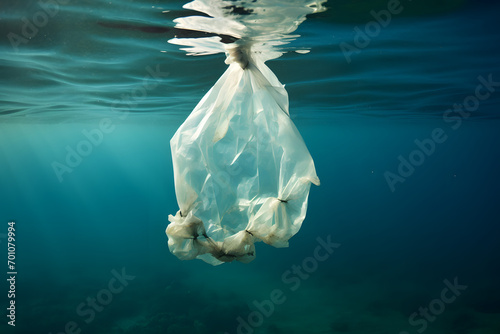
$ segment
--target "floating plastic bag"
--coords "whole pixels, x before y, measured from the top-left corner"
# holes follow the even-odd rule
[[[289,239],[298,232],[306,215],[308,196],[311,183],[319,185],[313,161],[301,136],[289,116],[287,91],[257,53],[251,53],[250,48],[233,43],[227,47],[227,70],[199,103],[171,139],[171,145],[177,201],[180,209],[175,216],[170,215],[166,231],[170,251],[180,259],[187,260],[198,258],[215,265],[236,260],[246,263],[255,259],[255,242],[261,241],[276,247],[287,247]]]

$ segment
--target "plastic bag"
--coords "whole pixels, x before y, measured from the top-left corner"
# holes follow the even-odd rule
[[[166,231],[170,251],[180,259],[187,260],[198,258],[215,265],[236,260],[247,263],[255,258],[255,242],[261,241],[276,247],[287,247],[289,239],[298,232],[306,215],[308,196],[311,183],[319,185],[313,161],[302,138],[288,115],[288,96],[284,87],[256,53],[251,53],[248,48],[233,43],[227,47],[227,70],[199,103],[171,139],[171,145],[177,201],[180,209],[175,216],[170,215]]]

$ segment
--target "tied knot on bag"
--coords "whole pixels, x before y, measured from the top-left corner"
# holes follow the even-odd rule
[[[239,64],[242,69],[246,69],[248,67],[249,63],[250,54],[250,50],[249,46],[235,45],[231,45],[231,46],[226,48],[226,52],[227,58],[226,57],[225,63],[229,65],[233,63],[235,63]]]

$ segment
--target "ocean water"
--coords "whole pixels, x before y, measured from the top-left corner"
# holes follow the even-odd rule
[[[180,46],[166,42],[176,36],[197,39],[208,35],[176,28],[174,19],[194,14],[179,1],[102,1],[92,0],[6,1],[0,4],[0,258],[2,263],[0,289],[1,333],[171,333],[220,334],[224,333],[481,334],[500,334],[499,240],[500,200],[500,45],[497,1],[340,1],[327,1],[325,11],[309,15],[292,34],[301,36],[281,47],[282,56],[266,62],[289,92],[291,116],[314,158],[321,186],[311,188],[308,213],[300,232],[291,239],[289,248],[276,249],[262,243],[256,244],[257,258],[249,264],[231,263],[213,267],[201,261],[181,261],[169,252],[165,232],[168,215],[177,212],[169,141],[181,123],[227,67],[224,54],[189,56]],[[8,222],[15,222],[15,268],[8,268]],[[6,308],[15,300],[15,326],[9,325],[11,311]],[[15,269],[15,286],[7,280]]]

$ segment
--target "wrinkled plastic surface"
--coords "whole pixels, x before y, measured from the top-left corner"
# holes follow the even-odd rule
[[[169,248],[174,255],[183,260],[198,258],[214,265],[235,260],[247,263],[255,258],[255,242],[261,241],[276,247],[287,247],[289,239],[298,232],[306,215],[308,196],[311,183],[319,185],[313,161],[302,138],[288,114],[288,96],[284,87],[272,72],[256,54],[248,55],[244,49],[229,50],[227,61],[230,65],[224,74],[203,98],[171,139],[171,145],[177,201],[180,209],[175,216],[170,215],[167,230]]]

